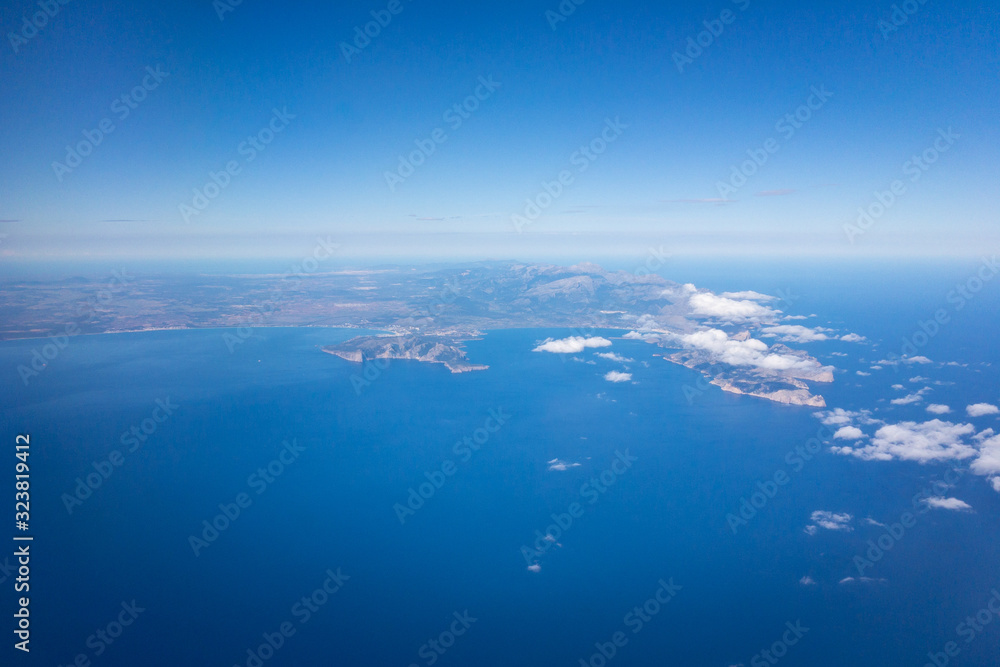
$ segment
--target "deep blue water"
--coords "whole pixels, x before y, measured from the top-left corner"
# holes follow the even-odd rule
[[[658,349],[640,342],[615,340],[613,350],[629,358],[634,383],[611,384],[601,376],[621,365],[596,358],[597,366],[531,351],[538,340],[570,331],[496,331],[468,344],[470,360],[491,365],[487,372],[452,375],[440,366],[394,361],[358,393],[350,378],[362,369],[317,349],[360,332],[317,329],[264,329],[230,354],[219,331],[182,331],[78,337],[26,388],[15,373],[39,341],[0,343],[2,437],[28,432],[32,442],[32,664],[67,665],[84,653],[97,665],[246,665],[248,652],[287,621],[296,631],[264,665],[428,665],[421,648],[467,610],[476,620],[437,661],[439,665],[578,665],[621,630],[628,639],[609,665],[747,665],[797,620],[810,629],[781,664],[815,666],[924,665],[928,651],[940,651],[964,617],[983,608],[1000,581],[1000,496],[979,477],[966,475],[950,493],[972,504],[974,513],[927,513],[869,573],[884,584],[840,585],[878,529],[857,524],[854,532],[803,533],[812,510],[831,510],[890,523],[911,507],[910,498],[950,467],[861,461],[821,451],[735,536],[725,519],[760,482],[790,469],[784,456],[817,433],[815,411],[709,389],[690,402],[683,391],[700,376],[653,356]],[[887,407],[883,419],[927,419],[922,406],[885,407],[891,385],[917,373],[957,384],[936,387],[931,400],[957,406],[997,399],[997,285],[990,286],[920,351],[935,360],[973,365],[854,375],[893,348],[945,302],[950,284],[971,274],[974,264],[901,274],[791,275],[674,276],[716,289],[792,289],[800,298],[784,310],[820,316],[807,322],[865,334],[880,348],[831,341],[803,347],[845,371],[823,393],[832,408]],[[177,409],[70,515],[62,497],[121,445],[121,436],[169,398]],[[584,511],[529,572],[520,549],[576,501]],[[253,502],[196,557],[188,540],[242,492]],[[402,526],[393,508],[448,460],[456,471]],[[995,619],[951,664],[992,666],[1000,652],[1000,619]],[[659,579],[672,580],[681,591],[635,634],[623,619],[657,592]],[[145,610],[99,657],[88,639],[133,600]],[[292,607],[339,569],[350,579],[303,623]],[[626,451],[636,460],[591,504],[580,488]],[[511,416],[466,462],[452,447],[484,425],[492,409]],[[263,488],[254,472],[272,462],[292,439],[304,450]],[[549,472],[546,462],[557,457],[581,466]],[[10,473],[0,487],[11,498]]]

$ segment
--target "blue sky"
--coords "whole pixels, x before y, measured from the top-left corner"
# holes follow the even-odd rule
[[[0,165],[0,252],[8,258],[168,257],[193,258],[302,255],[319,235],[339,238],[348,255],[474,258],[637,254],[654,244],[687,254],[912,255],[976,254],[997,242],[999,18],[996,3],[910,3],[906,21],[890,32],[893,2],[788,3],[733,0],[693,4],[586,1],[556,23],[559,2],[461,3],[401,0],[392,15],[387,1],[283,5],[247,0],[220,15],[222,2],[121,3],[69,0],[34,33],[23,21],[41,10],[36,2],[13,0],[0,9],[0,74],[5,94],[0,116],[4,157]],[[891,191],[895,180],[898,196],[858,234],[845,231],[863,209],[879,212],[877,192]],[[375,11],[387,25],[347,58],[344,49]],[[103,122],[114,129],[70,170],[66,147],[88,142]],[[402,181],[386,177],[419,146],[434,146]],[[746,182],[730,191],[721,187],[753,154],[764,164],[745,167]],[[518,232],[513,217],[530,211],[529,200],[545,205]],[[679,70],[676,55],[700,37],[702,45]],[[910,159],[926,152],[935,162],[917,167]],[[600,154],[578,152],[591,143]]]

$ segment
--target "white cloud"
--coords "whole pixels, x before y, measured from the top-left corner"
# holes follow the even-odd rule
[[[994,490],[1000,493],[1000,476],[996,477],[993,477],[989,480]]]
[[[840,426],[849,425],[855,422],[866,425],[879,424],[884,423],[879,420],[873,418],[870,411],[866,410],[854,411],[849,411],[842,408],[835,408],[832,410],[815,412],[813,415],[821,420],[821,423],[828,426]]]
[[[834,437],[835,439],[856,440],[864,438],[864,433],[859,428],[852,426],[843,426],[835,432]]]
[[[626,358],[616,353],[612,352],[606,353],[595,353],[595,356],[612,361],[620,363],[625,363],[634,362],[634,359]]]
[[[773,321],[781,312],[772,309],[750,300],[739,300],[718,296],[710,292],[693,293],[689,298],[689,303],[693,314],[731,322],[756,322]]]
[[[902,359],[902,362],[909,365],[916,364],[929,364],[933,363],[930,359],[925,356],[917,355],[919,356],[907,357]]]
[[[847,513],[837,513],[826,511],[814,511],[811,515],[811,519],[816,526],[829,530],[838,531],[851,531],[852,529],[849,524],[853,517]]]
[[[930,497],[922,500],[928,507],[934,509],[941,509],[955,511],[968,511],[973,508],[967,503],[957,498]]]
[[[532,351],[539,352],[547,352],[565,354],[574,354],[579,353],[588,348],[594,348],[609,347],[612,345],[611,341],[601,337],[592,337],[588,338],[580,337],[571,337],[563,339],[547,339]]]
[[[604,375],[604,379],[610,382],[617,383],[627,382],[632,380],[632,374],[615,371],[611,371]]]
[[[839,340],[846,342],[851,342],[862,343],[868,339],[855,333],[848,333],[848,334],[841,336]]]
[[[856,373],[859,376],[866,377],[870,377],[871,373],[866,372],[858,370]]]
[[[1000,413],[1000,409],[997,406],[985,403],[980,403],[967,406],[966,409],[967,414],[971,417],[977,417],[996,414]]]
[[[780,341],[803,343],[829,340],[829,338],[821,328],[811,328],[799,325],[778,325],[774,326],[765,327],[761,330],[763,336],[778,337]]]
[[[974,433],[975,429],[971,424],[956,424],[935,419],[924,423],[906,422],[881,427],[876,433],[870,444],[855,448],[847,446],[832,449],[836,453],[855,456],[864,460],[906,460],[924,463],[935,461],[964,460],[976,456],[976,449],[963,442],[962,437]]]
[[[804,586],[814,586],[818,583],[810,576],[807,575],[802,577],[799,581],[800,584]]]
[[[886,528],[886,524],[877,521],[870,517],[864,519],[865,524]]]
[[[534,573],[537,573],[541,571],[541,567],[538,563],[527,566],[527,570]]]
[[[557,458],[547,462],[549,471],[565,471],[569,469],[582,466],[580,463],[563,461]]]
[[[720,362],[735,366],[750,366],[774,371],[797,370],[814,372],[821,369],[819,362],[791,354],[771,353],[768,345],[762,341],[751,338],[740,340],[730,337],[723,330],[711,328],[675,337],[684,347],[708,351]]]
[[[947,414],[951,412],[951,408],[949,406],[941,404],[929,404],[926,409],[929,413],[940,415]]]
[[[990,484],[996,489],[1000,482],[1000,436],[992,428],[976,433],[973,424],[956,424],[935,419],[924,423],[908,422],[882,426],[868,444],[861,446],[857,444],[831,447],[831,451],[838,454],[854,456],[863,460],[903,460],[923,463],[949,461],[963,461],[971,458],[970,469],[976,475],[989,477]],[[841,419],[850,413],[827,417],[824,423],[832,419],[840,425]],[[843,431],[853,427],[845,426],[836,432],[835,438]],[[948,507],[941,505],[942,509],[965,509],[959,506]]]
[[[917,375],[919,376],[911,377],[909,380],[910,383],[915,383],[926,382],[930,381],[928,380],[930,379],[925,377]]]
[[[905,389],[905,386],[901,384],[895,384],[891,386],[892,389],[897,390],[901,390]]]
[[[979,436],[985,436],[982,440],[978,457],[971,465],[971,469],[975,474],[982,475],[1000,475],[1000,435],[994,435],[992,429],[984,432]]]

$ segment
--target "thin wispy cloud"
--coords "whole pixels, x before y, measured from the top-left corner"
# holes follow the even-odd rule
[[[798,191],[792,189],[778,189],[774,190],[761,191],[756,193],[755,192],[755,196],[762,197],[768,197],[785,196],[793,194]]]
[[[634,359],[628,358],[613,352],[606,353],[595,353],[595,356],[611,361],[619,363],[627,363],[634,362]]]
[[[736,202],[734,200],[719,198],[694,198],[690,199],[683,199],[661,200],[665,203],[703,204],[715,204],[722,205]]]
[[[577,462],[569,462],[556,458],[547,462],[548,470],[551,471],[566,471],[572,468],[580,467],[582,465]]]

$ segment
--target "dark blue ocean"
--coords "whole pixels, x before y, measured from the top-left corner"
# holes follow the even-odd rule
[[[352,665],[376,666],[557,665],[714,666],[781,664],[817,667],[922,665],[953,640],[961,650],[950,665],[995,665],[1000,651],[1000,618],[994,616],[968,644],[955,626],[985,607],[1000,580],[1000,496],[982,478],[966,473],[948,493],[969,502],[974,512],[927,512],[867,573],[870,583],[845,586],[840,580],[857,574],[853,560],[881,530],[859,523],[865,516],[890,525],[912,507],[911,498],[952,468],[948,465],[863,461],[822,451],[796,470],[786,457],[818,432],[815,411],[707,389],[692,397],[700,375],[656,357],[657,347],[615,338],[611,350],[631,359],[632,382],[610,383],[602,376],[623,366],[584,352],[581,360],[531,351],[540,339],[570,335],[562,330],[494,331],[467,346],[471,362],[490,365],[489,371],[454,375],[441,366],[396,360],[363,376],[361,367],[320,352],[320,347],[358,335],[358,330],[261,329],[231,353],[220,330],[174,331],[77,337],[25,387],[15,371],[43,341],[0,343],[0,432],[5,441],[0,489],[13,516],[14,435],[31,437],[31,661],[12,649],[13,575],[3,570],[3,664],[92,665]],[[878,347],[831,341],[798,346],[841,369],[834,384],[818,388],[831,407],[876,409],[916,372],[942,382],[929,399],[954,406],[998,400],[1000,283],[987,285],[958,312],[946,297],[979,267],[971,262],[929,266],[895,265],[669,266],[663,275],[717,290],[786,291],[786,313],[818,316],[804,323],[859,333]],[[951,322],[919,349],[936,364],[918,369],[869,371],[870,363],[899,348],[937,308],[949,308]],[[735,535],[726,517],[779,470],[791,477]],[[855,530],[803,533],[815,509],[851,513]],[[885,419],[929,419],[920,405],[886,408]],[[399,508],[424,484],[426,499],[401,522]],[[101,476],[99,487],[80,500],[77,479]],[[563,521],[556,544],[537,539],[554,521]],[[760,653],[793,636],[771,663]],[[553,458],[579,466],[550,471]],[[532,561],[521,551],[540,547]],[[12,545],[0,557],[14,561]]]

